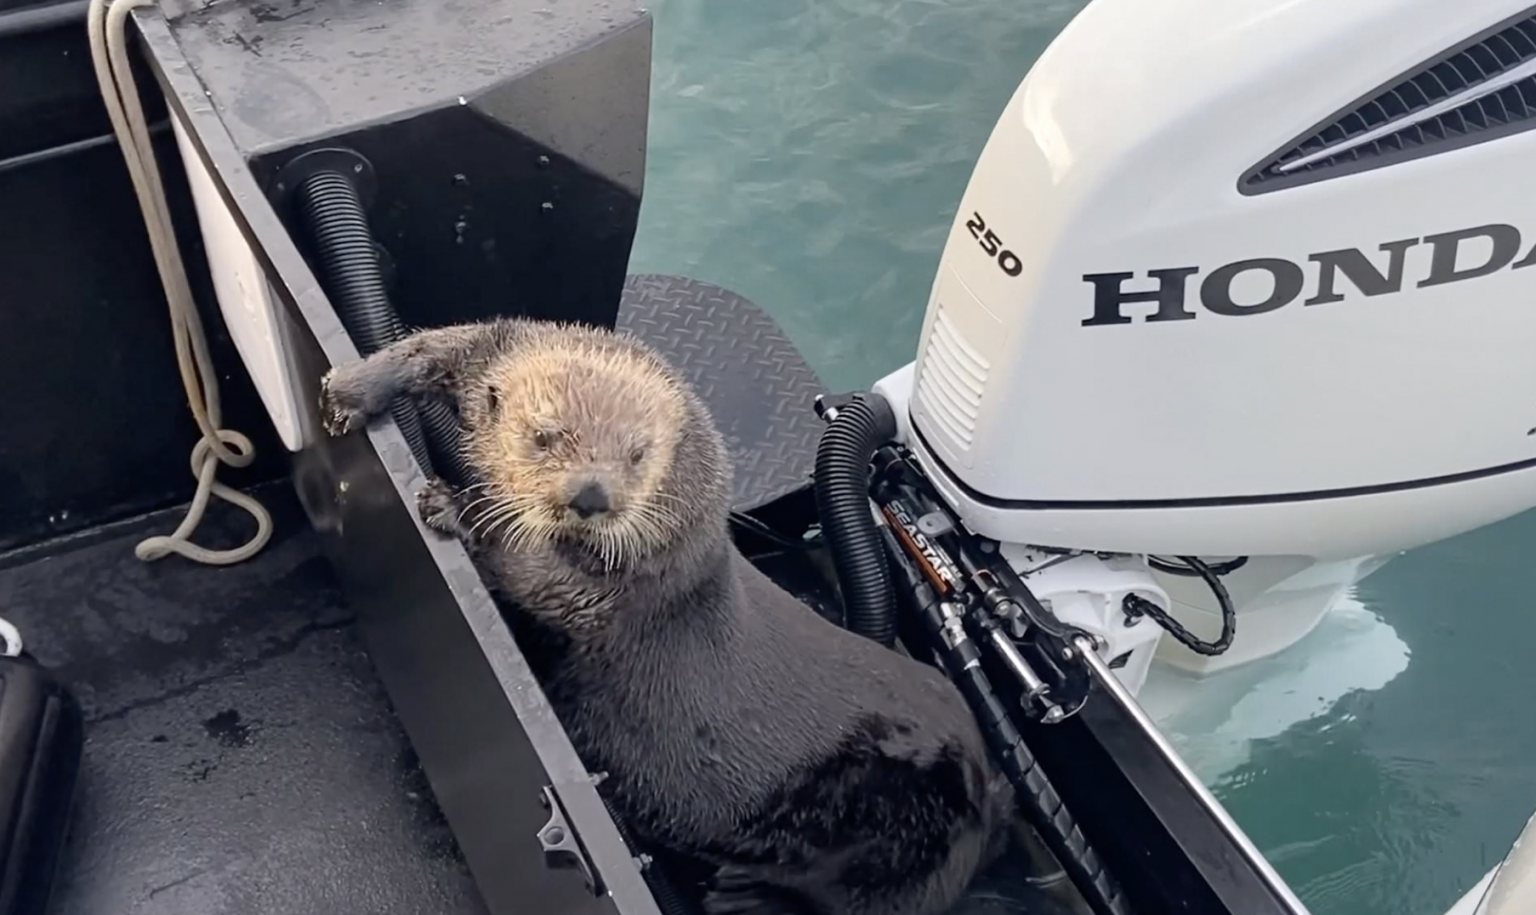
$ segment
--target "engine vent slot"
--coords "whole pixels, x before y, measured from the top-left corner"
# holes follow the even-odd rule
[[[936,315],[918,372],[916,397],[926,411],[957,446],[968,450],[974,437],[989,367],[988,362],[960,335],[941,305]]]
[[[1536,126],[1536,14],[1528,12],[1414,71],[1339,114],[1244,176],[1239,188],[1246,194],[1262,193],[1382,167],[1484,142]]]

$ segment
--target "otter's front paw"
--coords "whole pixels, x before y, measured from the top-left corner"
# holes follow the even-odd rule
[[[440,478],[431,478],[419,493],[417,499],[419,515],[425,525],[441,533],[456,537],[461,535],[460,510],[456,493],[450,484]]]
[[[321,421],[328,434],[334,437],[340,437],[363,425],[367,418],[367,400],[361,388],[356,384],[348,366],[339,366],[331,369],[321,378],[319,404]]]

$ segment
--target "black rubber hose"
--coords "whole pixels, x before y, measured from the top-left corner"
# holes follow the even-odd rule
[[[360,196],[349,177],[336,171],[320,171],[307,178],[297,190],[297,203],[310,228],[316,255],[322,268],[320,278],[346,329],[365,356],[405,336],[406,330],[389,301],[374,240]],[[456,415],[446,404],[432,403],[419,410],[403,398],[391,406],[391,413],[424,472],[434,472],[430,441],[438,455],[461,482],[464,471],[459,444],[459,429]]]
[[[838,408],[821,437],[816,457],[814,491],[822,532],[832,556],[842,594],[848,629],[887,646],[894,645],[897,611],[887,561],[869,503],[870,462],[877,449],[896,437],[896,418],[888,402],[877,394],[867,393]]]
[[[653,859],[643,870],[642,876],[663,915],[702,915],[702,907],[690,903],[671,879],[664,866]],[[598,793],[623,842],[634,855],[644,851],[637,842],[624,819],[608,797]]]
[[[461,446],[459,417],[455,411],[444,403],[433,401],[422,405],[417,409],[428,438],[435,450],[440,471],[443,466],[449,468],[448,476],[452,482],[463,484],[468,482],[466,461]]]

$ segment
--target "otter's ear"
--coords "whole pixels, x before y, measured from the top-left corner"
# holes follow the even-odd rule
[[[486,408],[488,412],[495,412],[499,404],[499,390],[493,385],[488,385],[486,389]]]

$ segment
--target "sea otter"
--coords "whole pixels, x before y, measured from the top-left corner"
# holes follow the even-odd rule
[[[343,434],[384,413],[397,396],[446,398],[461,411],[465,454],[477,478],[458,492],[439,480],[423,488],[419,503],[427,525],[462,538],[493,588],[505,597],[548,698],[589,770],[607,772],[604,789],[640,838],[715,866],[706,912],[823,915],[937,915],[950,907],[1000,844],[1013,810],[1013,791],[991,763],[968,705],[939,670],[832,624],[771,581],[736,550],[728,526],[731,466],[719,431],[702,399],[662,356],[637,339],[599,328],[515,319],[419,331],[362,360],[337,367],[322,381],[321,414],[331,434]]]

